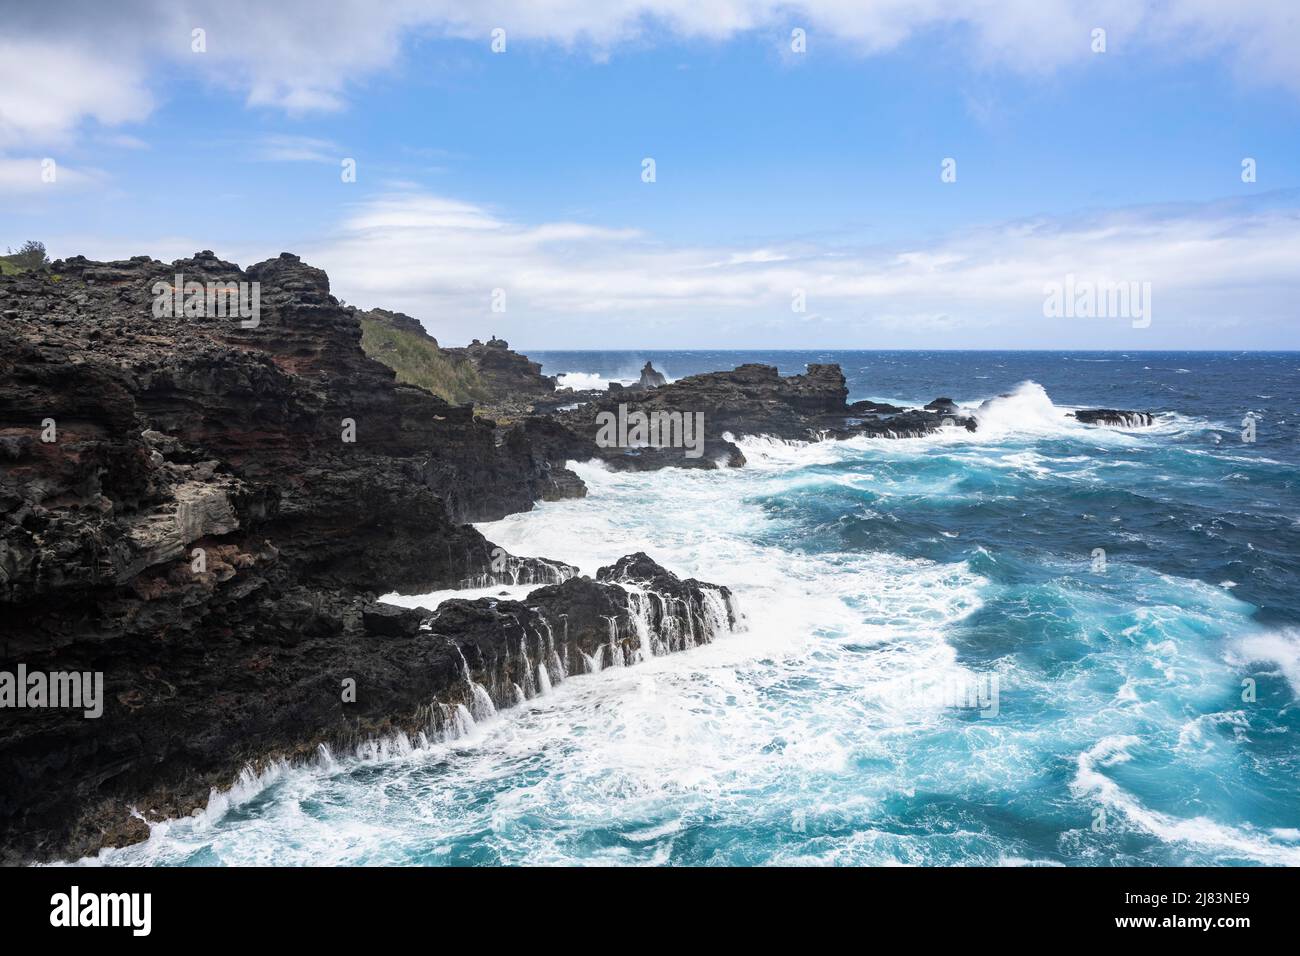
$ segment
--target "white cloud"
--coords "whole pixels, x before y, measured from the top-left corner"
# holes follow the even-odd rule
[[[336,144],[327,140],[303,136],[285,135],[269,135],[259,141],[255,150],[257,158],[268,161],[279,162],[320,162],[336,164],[340,161],[344,154]]]
[[[1246,82],[1282,85],[1300,96],[1300,22],[1292,0],[1258,0],[1244,5],[1211,0],[1095,0],[1085,8],[1068,0],[660,0],[488,0],[468,5],[461,0],[281,0],[273,5],[251,0],[129,0],[111,5],[73,0],[53,0],[6,12],[6,39],[0,42],[0,146],[61,141],[87,119],[110,125],[141,120],[154,108],[149,86],[165,68],[190,71],[214,85],[239,92],[249,105],[302,113],[336,110],[346,106],[350,92],[369,75],[396,66],[406,42],[416,36],[451,36],[487,42],[491,29],[504,26],[510,42],[546,42],[599,60],[629,41],[645,43],[684,38],[720,41],[761,29],[783,44],[794,24],[808,29],[810,53],[820,44],[847,46],[867,56],[889,51],[921,33],[940,29],[955,30],[961,55],[985,65],[1027,74],[1046,73],[1091,59],[1090,30],[1098,25],[1108,30],[1108,48],[1114,55],[1226,56]],[[205,29],[207,52],[191,52],[191,30]]]
[[[129,63],[109,61],[99,57],[94,49],[53,38],[20,40],[13,37],[0,38],[0,148],[37,145],[57,145],[67,140],[71,131],[88,118],[106,126],[141,120],[151,112],[154,101],[145,86],[141,70]]]
[[[99,137],[99,143],[120,149],[137,150],[146,150],[150,148],[148,143],[137,137],[126,134],[106,134]]]
[[[523,224],[474,205],[420,193],[400,193],[357,205],[329,241],[299,250],[307,260],[326,269],[337,293],[353,303],[399,309],[423,318],[440,338],[456,341],[482,335],[487,324],[536,345],[651,345],[657,336],[671,346],[799,345],[810,313],[828,345],[924,345],[1003,347],[1050,345],[1145,347],[1248,347],[1233,330],[1243,317],[1274,338],[1289,329],[1300,255],[1300,212],[1236,204],[1134,209],[1092,216],[996,224],[926,245],[833,250],[805,243],[784,248],[771,243],[756,248],[672,247],[636,231],[571,223]],[[1123,320],[1066,326],[1043,317],[1044,286],[1070,274],[1098,281],[1151,282],[1154,326],[1139,333]],[[488,304],[496,287],[507,292],[507,313],[491,314]],[[792,296],[803,289],[808,313],[792,313]]]

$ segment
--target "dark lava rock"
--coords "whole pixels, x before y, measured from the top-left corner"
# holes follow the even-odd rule
[[[744,463],[744,456],[724,435],[772,435],[785,438],[810,439],[820,429],[843,424],[847,391],[840,368],[835,365],[810,365],[806,374],[782,377],[775,367],[748,363],[728,372],[703,373],[637,393],[626,390],[560,414],[556,417],[595,446],[604,414],[623,415],[638,412],[653,416],[703,416],[704,444],[688,457],[682,444],[665,443],[659,447],[612,446],[595,448],[600,458],[612,468],[642,470],[664,467],[738,467]]]
[[[1128,410],[1106,409],[1083,409],[1073,413],[1075,418],[1082,423],[1126,427],[1144,427],[1154,424],[1155,416],[1151,413]]]
[[[906,411],[903,407],[885,403],[879,403],[867,400],[861,400],[848,405],[848,412],[852,415],[865,415],[896,414]]]
[[[530,508],[540,498],[582,492],[529,443],[527,428],[514,437],[417,387],[395,383],[393,372],[361,352],[358,316],[331,296],[326,275],[288,253],[243,270],[206,252],[167,265],[144,257],[105,264],[77,257],[0,280],[0,666],[0,670],[103,672],[104,715],[86,720],[77,709],[0,710],[0,863],[81,855],[143,836],[133,805],[151,818],[184,814],[205,803],[211,788],[229,786],[247,764],[428,724],[428,704],[440,691],[439,652],[409,613],[377,610],[372,596],[390,591],[419,593],[481,581],[558,582],[577,572],[562,563],[509,556],[466,523]],[[179,273],[186,282],[260,282],[260,321],[153,314],[155,283],[168,290]],[[489,345],[502,367],[517,365],[502,343]],[[355,681],[355,702],[342,694],[344,681]]]
[[[445,350],[454,356],[464,355],[476,369],[479,377],[490,393],[489,405],[499,407],[510,404],[524,411],[530,402],[551,398],[556,388],[556,377],[542,375],[540,364],[529,359],[523,354],[510,350],[506,341],[493,337],[485,344],[476,339],[463,349],[451,348]]]
[[[666,379],[663,374],[654,369],[651,362],[647,361],[640,374],[639,380],[627,388],[630,390],[644,390],[658,387],[666,384]]]
[[[629,666],[647,658],[700,646],[740,626],[741,619],[728,589],[673,575],[641,553],[622,559],[614,568],[634,567],[634,576],[625,577],[602,568],[596,581],[584,576],[532,591],[522,602],[489,598],[445,601],[429,620],[429,630],[451,650],[445,669],[460,679],[447,681],[448,691],[438,694],[432,720],[436,732],[460,732],[466,711],[472,720],[534,697],[570,677],[614,666]]]
[[[789,440],[843,439],[858,435],[887,438],[918,437],[930,434],[950,424],[973,431],[977,427],[974,418],[960,414],[951,402],[930,403],[935,408],[913,409],[866,401],[846,404],[847,390],[840,366],[811,364],[804,375],[781,376],[775,367],[748,363],[731,371],[694,375],[640,394],[625,391],[555,415],[558,419],[596,446],[601,433],[602,415],[628,416],[633,412],[690,415],[703,413],[705,439],[702,455],[687,458],[682,447],[664,444],[660,447],[628,446],[596,447],[596,453],[608,467],[623,470],[646,470],[663,467],[737,467],[744,464],[743,454],[726,436],[766,435]]]
[[[430,617],[431,612],[422,608],[410,609],[382,603],[373,603],[363,606],[361,613],[363,626],[367,633],[382,636],[412,636],[419,630],[422,623]]]
[[[941,415],[950,416],[954,415],[958,413],[958,409],[952,398],[940,397],[926,404],[923,409],[935,412]]]

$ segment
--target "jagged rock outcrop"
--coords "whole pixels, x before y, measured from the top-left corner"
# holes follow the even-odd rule
[[[421,389],[395,382],[392,371],[362,353],[358,318],[331,296],[326,275],[288,254],[243,270],[206,252],[168,265],[143,257],[105,264],[74,257],[0,282],[0,670],[103,672],[106,700],[102,718],[67,709],[0,710],[0,856],[7,860],[73,855],[140,837],[143,827],[123,810],[131,803],[159,814],[188,812],[253,759],[308,752],[319,743],[378,734],[417,718],[439,685],[427,667],[432,650],[406,631],[410,622],[373,609],[376,593],[416,593],[483,580],[559,582],[576,571],[559,563],[510,557],[462,521],[498,518],[558,492],[548,464],[530,445]],[[177,275],[182,283],[259,284],[257,317],[206,317],[201,295],[191,316],[153,308],[159,296],[170,300]],[[342,681],[356,681],[356,702],[344,699]]]
[[[1107,409],[1082,409],[1071,414],[1080,422],[1086,424],[1093,424],[1123,427],[1145,427],[1154,424],[1155,417],[1152,413],[1129,410]]]
[[[774,366],[747,364],[730,371],[695,375],[645,391],[624,390],[555,414],[583,439],[590,438],[599,457],[613,469],[645,470],[663,467],[738,467],[744,464],[743,454],[726,436],[766,435],[791,440],[841,439],[859,435],[874,437],[919,437],[950,426],[975,430],[976,420],[962,413],[949,399],[938,399],[922,410],[865,401],[846,404],[847,389],[842,371],[837,364],[810,364],[805,374],[782,376]],[[648,430],[652,437],[649,443],[622,439],[634,431],[621,425],[633,412],[655,417],[702,415],[705,440],[688,455],[682,443],[654,440],[658,432],[652,422]],[[617,420],[619,441],[609,442],[610,430],[601,431],[612,415]]]
[[[909,409],[864,414],[859,420],[851,421],[847,427],[829,429],[824,437],[843,438],[859,435],[876,438],[911,438],[924,437],[945,428],[957,428],[973,431],[977,430],[978,421],[974,416],[964,415],[954,408],[949,412],[946,406],[941,406],[945,410]]]
[[[540,471],[540,477],[531,487],[537,489],[539,500],[550,501],[586,496],[587,490],[581,479],[563,463],[571,460],[586,461],[596,456],[596,450],[592,442],[556,420],[545,416],[527,416],[508,428],[504,441],[518,444],[521,455],[528,454]]]
[[[597,579],[582,577],[532,591],[523,601],[488,599],[445,601],[425,625],[447,650],[448,691],[439,694],[432,715],[432,730],[441,733],[460,733],[468,719],[478,719],[536,696],[574,676],[633,664],[657,656],[699,646],[740,627],[741,619],[728,588],[676,577],[640,552],[598,572]]]
[[[574,392],[563,396],[571,405],[554,410],[553,418],[574,434],[561,454],[554,440],[543,444],[561,457],[552,459],[595,457],[618,470],[651,470],[666,467],[740,467],[745,457],[726,436],[766,435],[791,440],[847,439],[856,436],[879,438],[921,438],[949,427],[977,432],[979,415],[966,412],[949,397],[938,397],[918,409],[863,399],[847,404],[847,390],[841,368],[837,364],[809,365],[805,374],[782,377],[772,365],[747,364],[730,371],[703,373],[649,389],[613,387],[607,392]],[[1149,426],[1155,422],[1152,413],[1111,409],[1090,409],[1073,413],[1080,422],[1127,427]],[[685,425],[691,416],[702,415],[704,440],[688,450],[687,443],[663,440],[666,435],[678,435],[677,420],[656,426],[655,415],[662,423],[675,414]],[[643,434],[636,432],[630,420],[635,413],[651,419]]]
[[[841,424],[847,390],[838,366],[810,365],[806,375],[782,377],[773,366],[745,364],[732,371],[695,375],[634,394],[624,390],[556,415],[560,420],[597,446],[597,454],[612,468],[642,470],[663,467],[738,467],[744,464],[743,454],[723,435],[767,434],[791,438],[809,438],[813,427],[823,425],[823,417],[839,411]],[[660,430],[656,427],[649,442],[622,441],[631,430],[622,424],[629,414],[642,414],[654,421],[668,422],[667,433],[656,447]],[[605,424],[614,416],[618,441],[611,442]],[[698,421],[703,425],[703,441],[691,431]],[[681,425],[676,432],[680,442],[672,439],[674,425]]]
[[[885,403],[880,403],[868,400],[861,400],[848,405],[849,414],[860,416],[897,414],[906,411],[903,407]]]
[[[403,313],[377,308],[355,311],[366,332],[362,345],[367,354],[393,369],[401,381],[419,385],[455,404],[472,404],[479,416],[492,420],[501,420],[507,425],[539,408],[546,408],[555,395],[556,379],[542,374],[541,365],[510,349],[507,342],[493,337],[486,344],[476,339],[467,347],[442,347],[417,319]]]
[[[368,310],[357,310],[358,319],[374,321],[384,324],[396,330],[406,332],[424,339],[436,347],[438,344],[436,339],[418,319],[404,313],[381,308],[376,308]]]
[[[505,340],[493,337],[485,344],[476,339],[462,349],[447,349],[452,355],[462,355],[474,367],[488,394],[484,405],[487,412],[499,418],[517,418],[530,413],[535,402],[550,398],[555,392],[557,378],[541,374],[541,365],[522,354],[511,350]]]
[[[665,376],[653,368],[652,362],[647,361],[641,371],[638,381],[625,387],[618,383],[610,383],[609,391],[616,392],[623,390],[634,392],[656,388],[665,384],[667,380]]]

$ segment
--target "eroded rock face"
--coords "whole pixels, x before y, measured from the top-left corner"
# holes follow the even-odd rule
[[[846,404],[847,389],[842,371],[837,364],[810,364],[802,375],[781,376],[774,366],[747,363],[729,372],[704,373],[646,390],[622,389],[577,407],[556,413],[556,418],[596,446],[595,454],[610,467],[622,470],[647,470],[665,467],[740,467],[746,462],[742,453],[726,436],[766,435],[789,440],[843,439],[857,435],[888,438],[925,436],[948,426],[975,430],[975,418],[961,414],[950,399],[938,399],[920,410],[866,401]],[[658,448],[635,444],[613,445],[601,438],[602,415],[627,416],[635,412],[651,415],[702,415],[705,439],[700,454],[686,455],[681,446],[661,444]]]
[[[365,346],[369,355],[398,372],[399,379],[424,386],[442,397],[459,404],[473,404],[478,414],[487,419],[512,421],[526,415],[553,398],[556,387],[555,377],[542,375],[540,364],[509,348],[508,343],[494,337],[485,344],[476,339],[467,347],[442,347],[420,321],[403,313],[377,308],[369,310],[352,310],[363,323],[404,334],[402,343],[381,335],[373,336]]]
[[[595,453],[613,469],[648,470],[663,467],[738,467],[744,464],[743,453],[723,435],[769,434],[779,437],[808,439],[812,426],[822,424],[822,416],[843,410],[847,390],[838,366],[811,365],[806,375],[782,377],[773,366],[748,364],[729,372],[704,373],[645,390],[620,390],[575,409],[557,413],[556,417],[595,447]],[[704,443],[687,455],[684,445],[649,446],[612,444],[602,438],[602,426],[610,415],[625,419],[630,414],[670,417],[690,416],[686,427],[702,421]]]
[[[666,376],[654,369],[651,362],[647,361],[641,371],[638,381],[629,386],[629,390],[644,390],[658,387],[666,384]]]
[[[522,602],[488,598],[445,601],[430,618],[426,627],[451,650],[448,667],[461,675],[438,700],[432,719],[436,732],[456,732],[467,714],[475,720],[536,696],[574,676],[638,663],[649,658],[704,645],[743,625],[728,588],[674,576],[640,552],[598,572],[597,580],[581,577],[532,591]]]
[[[393,590],[411,594],[483,580],[559,582],[577,572],[562,563],[510,557],[465,523],[526,509],[562,484],[526,440],[501,440],[498,429],[416,387],[396,384],[391,370],[362,354],[357,317],[331,296],[326,274],[287,254],[243,270],[206,252],[167,265],[144,257],[104,264],[77,258],[0,280],[0,670],[103,672],[104,716],[91,720],[69,709],[0,710],[0,859],[75,856],[142,836],[144,828],[125,811],[131,804],[155,816],[184,813],[205,802],[209,789],[228,785],[250,759],[308,753],[320,743],[361,738],[419,722],[438,688],[437,650],[410,630],[410,619],[375,612],[374,595]],[[155,314],[155,283],[170,289],[179,274],[184,282],[259,283],[258,319]],[[355,681],[356,702],[345,699],[343,681]]]
[[[1155,417],[1152,413],[1129,410],[1107,409],[1083,409],[1072,413],[1080,423],[1106,425],[1124,427],[1145,427],[1154,424]]]
[[[369,319],[383,323],[395,329],[413,334],[437,347],[438,343],[419,320],[407,314],[381,308],[376,308],[371,310],[357,310],[359,318]]]
[[[525,355],[511,350],[505,340],[493,337],[485,344],[476,339],[464,348],[450,348],[445,351],[456,357],[463,357],[474,366],[488,393],[485,409],[489,414],[513,418],[528,414],[536,402],[552,398],[556,388],[556,377],[541,374],[542,366]]]

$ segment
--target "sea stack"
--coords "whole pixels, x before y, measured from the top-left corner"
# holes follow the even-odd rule
[[[630,387],[634,389],[649,389],[658,387],[666,384],[666,377],[661,373],[654,369],[651,362],[647,361],[641,371],[640,377],[637,383]]]

